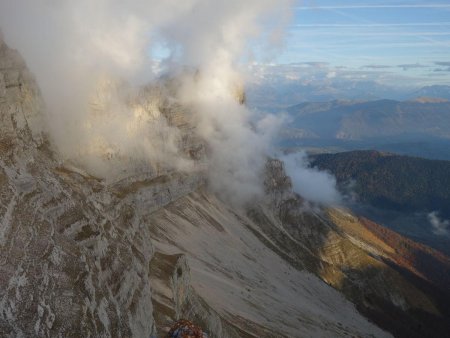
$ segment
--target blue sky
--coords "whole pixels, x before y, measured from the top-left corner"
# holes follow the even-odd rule
[[[347,0],[296,1],[293,21],[289,27],[285,48],[276,60],[276,64],[306,63],[311,67],[336,75],[344,69],[349,72],[387,81],[407,82],[412,80],[424,85],[433,83],[450,84],[450,0],[445,1],[441,0],[422,1],[410,0],[405,1]]]

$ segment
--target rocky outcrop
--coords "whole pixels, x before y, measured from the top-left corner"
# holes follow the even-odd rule
[[[175,321],[184,318],[189,318],[202,327],[207,332],[209,337],[242,337],[233,326],[221,318],[196,292],[193,288],[191,283],[190,268],[186,256],[181,254],[167,255],[156,252],[150,266],[150,278],[153,293],[152,298],[154,308],[155,320],[158,333],[158,337],[165,337],[170,328]]]
[[[39,145],[43,142],[42,136],[43,126],[42,116],[43,106],[43,102],[40,96],[38,87],[33,77],[28,70],[25,63],[18,53],[18,52],[9,48],[0,37],[0,152],[2,156],[9,155],[14,147],[21,141],[27,142],[32,141]]]

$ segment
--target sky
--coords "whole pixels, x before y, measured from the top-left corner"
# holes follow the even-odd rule
[[[280,54],[272,61],[271,65],[284,66],[283,70],[292,77],[297,77],[295,67],[304,74],[309,72],[314,74],[314,69],[330,77],[342,75],[359,77],[378,80],[380,82],[408,85],[411,81],[421,85],[440,84],[450,84],[450,0],[433,0],[429,1],[411,0],[398,1],[374,0],[297,0],[294,4],[293,18],[288,28],[284,48]],[[294,65],[290,71],[286,71],[287,65]]]

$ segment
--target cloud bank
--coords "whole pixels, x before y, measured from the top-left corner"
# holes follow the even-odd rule
[[[0,27],[8,44],[21,52],[31,70],[36,76],[49,110],[48,123],[49,133],[62,154],[68,159],[85,165],[88,170],[102,176],[124,170],[119,164],[137,162],[142,164],[159,162],[176,169],[189,170],[193,164],[179,149],[181,137],[178,129],[171,126],[161,112],[157,94],[151,102],[142,99],[142,85],[154,81],[163,71],[181,79],[177,89],[171,92],[168,98],[188,107],[196,126],[196,132],[210,147],[210,160],[209,177],[212,188],[226,197],[244,201],[259,193],[261,175],[273,128],[269,117],[255,118],[249,110],[236,102],[236,93],[246,78],[240,71],[241,61],[251,59],[252,53],[271,52],[271,46],[278,46],[280,35],[289,16],[290,0],[221,0],[217,1],[201,0],[174,1],[138,0],[125,1],[113,0],[60,0],[16,0],[0,2]],[[168,53],[161,61],[150,57],[162,48]],[[184,70],[192,69],[189,76]]]

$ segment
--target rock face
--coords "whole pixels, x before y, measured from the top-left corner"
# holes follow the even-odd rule
[[[125,198],[118,200],[113,189],[107,189],[96,179],[59,167],[45,149],[40,133],[32,130],[41,110],[41,100],[35,84],[16,52],[1,44],[0,73],[1,84],[0,111],[2,144],[0,156],[0,285],[0,330],[4,335],[13,337],[52,336],[147,336],[155,333],[150,284],[148,278],[150,261],[154,253],[148,229],[142,229],[142,221],[132,205],[133,200]]]
[[[0,149],[3,153],[7,153],[19,140],[26,141],[30,141],[31,135],[34,142],[42,143],[42,117],[43,103],[36,83],[26,67],[25,63],[17,52],[9,48],[0,37]]]
[[[162,337],[176,319],[187,318],[199,325],[212,337],[336,337],[340,336],[385,337],[391,336],[365,318],[358,310],[376,319],[383,309],[393,307],[407,318],[417,308],[435,318],[442,317],[441,309],[434,299],[383,261],[390,246],[379,239],[375,244],[357,237],[340,220],[347,217],[344,211],[307,208],[303,200],[292,192],[290,179],[285,175],[282,162],[270,160],[266,168],[266,198],[245,210],[229,206],[209,192],[201,170],[185,173],[164,170],[134,173],[115,182],[106,182],[60,162],[48,146],[43,135],[40,121],[43,106],[35,83],[18,54],[0,42],[0,118],[1,122],[0,165],[0,332],[6,337]],[[157,104],[170,125],[183,131],[186,153],[193,159],[203,159],[204,152],[202,143],[189,135],[190,125],[184,120],[182,107],[148,101],[148,88],[143,90],[140,105]],[[366,287],[376,294],[374,305],[363,296]],[[376,323],[394,331],[384,318]],[[354,227],[363,229],[356,221]]]

